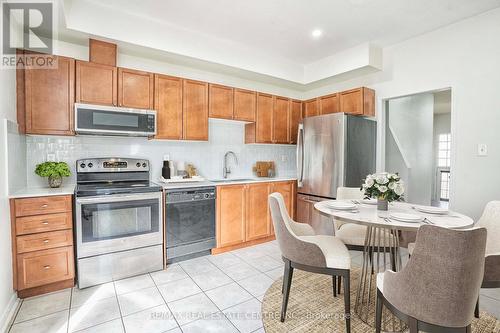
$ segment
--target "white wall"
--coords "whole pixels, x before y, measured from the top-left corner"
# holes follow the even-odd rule
[[[0,261],[2,264],[0,266],[0,331],[3,330],[9,315],[9,311],[13,310],[17,298],[14,292],[12,285],[11,235],[8,194],[7,171],[8,166],[7,153],[7,145],[8,129],[7,120],[16,121],[15,70],[0,69]]]
[[[406,201],[417,204],[431,205],[433,170],[433,138],[434,96],[430,92],[429,94],[422,94],[389,100],[387,114],[388,124],[399,145],[398,150],[394,150],[394,145],[386,145],[386,170],[389,172],[399,172],[405,176],[406,190],[405,197]],[[400,162],[402,155],[409,165],[409,169],[405,170],[399,169],[408,167]],[[393,137],[388,135],[388,139]]]
[[[500,84],[500,44],[498,40],[500,33],[500,8],[488,12],[403,42],[384,49],[384,63],[382,72],[308,91],[305,98],[365,85],[376,90],[377,119],[383,120],[383,103],[385,99],[451,87],[452,91],[452,153],[451,208],[469,215],[477,219],[488,201],[500,199],[500,174],[497,169],[500,164],[500,133],[498,129],[500,122],[500,100],[497,95]],[[378,170],[383,169],[383,122],[379,121],[379,143]],[[478,143],[488,144],[488,157],[478,157],[476,153]]]

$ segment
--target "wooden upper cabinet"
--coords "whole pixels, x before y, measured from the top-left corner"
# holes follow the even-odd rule
[[[226,186],[217,186],[216,229],[217,247],[229,246],[239,244],[244,242],[246,233],[245,226],[246,225],[245,220],[246,219],[245,212],[245,199],[246,197],[245,192],[246,185],[228,185]]]
[[[153,109],[154,105],[154,74],[147,72],[124,68],[118,68],[118,102],[119,106],[125,107],[145,109]]]
[[[302,102],[297,100],[291,100],[290,104],[289,121],[289,143],[295,144],[297,141],[298,127],[302,117]]]
[[[329,95],[323,96],[319,98],[319,110],[321,115],[339,112],[340,107],[338,94],[335,94],[337,93]]]
[[[340,111],[346,113],[356,115],[375,116],[375,94],[374,90],[365,87],[361,87],[339,93],[340,97]]]
[[[112,66],[116,66],[117,45],[115,44],[93,39],[89,39],[89,60],[94,63]]]
[[[25,69],[25,103],[24,107],[26,127],[26,133],[31,134],[66,135],[74,135],[74,112],[73,107],[74,103],[75,79],[75,60],[70,58],[58,56],[54,56],[58,62],[57,68],[51,69],[43,69],[29,68]]]
[[[250,121],[255,121],[256,117],[256,92],[247,90],[239,89],[234,89],[234,113],[233,120]]]
[[[82,61],[76,61],[76,102],[79,103],[94,104],[116,106],[117,104],[117,67],[88,62]]]
[[[269,207],[267,202],[270,191],[270,183],[256,183],[247,185],[246,202],[246,241],[249,241],[269,236],[271,233]]]
[[[308,100],[304,102],[304,106],[303,115],[304,118],[308,117],[315,116],[319,115],[319,103],[318,99],[315,98],[315,99]]]
[[[273,124],[272,120],[274,103],[273,102],[273,96],[267,94],[257,93],[257,104],[255,136],[255,141],[258,143],[272,143],[273,138],[272,134],[273,130]]]
[[[272,119],[273,127],[273,143],[289,143],[289,119],[290,101],[288,98],[280,97],[275,97],[274,100],[273,115]]]
[[[214,84],[209,84],[209,117],[214,118],[233,119],[233,88],[225,86]]]
[[[154,89],[155,93],[154,102],[154,108],[157,112],[157,134],[154,138],[163,139],[181,140],[183,136],[183,81],[181,78],[167,76],[165,75],[155,74],[155,83]]]
[[[187,140],[208,140],[208,83],[199,81],[189,80],[183,80],[183,138]]]

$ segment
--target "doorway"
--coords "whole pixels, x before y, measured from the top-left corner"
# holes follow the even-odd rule
[[[409,203],[447,207],[450,197],[451,163],[451,148],[452,144],[451,127],[451,89],[422,93],[386,100],[385,129],[385,171],[399,173],[406,186],[405,199]]]

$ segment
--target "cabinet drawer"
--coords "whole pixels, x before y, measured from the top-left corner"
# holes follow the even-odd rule
[[[73,246],[71,246],[61,248],[45,250],[21,254],[17,255],[18,279],[18,290],[35,287],[56,282],[74,278],[74,273]]]
[[[46,214],[55,213],[70,212],[72,204],[71,200],[71,196],[57,196],[39,197],[33,198],[15,199],[15,207],[16,217]]]
[[[16,240],[17,244],[17,252],[22,253],[40,250],[42,250],[72,245],[73,243],[72,230],[63,230],[61,231],[55,231],[22,236],[18,236]]]
[[[70,212],[65,213],[42,215],[32,216],[16,218],[16,235],[30,234],[35,233],[51,231],[67,229],[72,229],[72,213]]]

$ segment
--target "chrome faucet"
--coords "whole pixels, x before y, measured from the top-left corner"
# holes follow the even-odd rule
[[[231,174],[231,170],[228,166],[228,156],[231,155],[233,156],[235,164],[238,165],[238,160],[236,154],[232,151],[227,151],[224,156],[223,167],[223,177],[225,180],[230,172]]]

